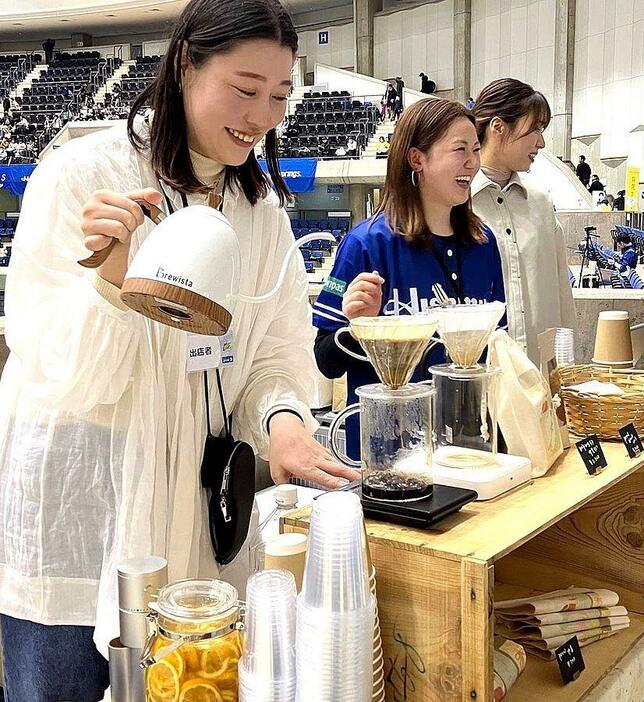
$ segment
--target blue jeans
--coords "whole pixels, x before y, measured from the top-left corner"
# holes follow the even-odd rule
[[[4,665],[4,686],[5,702],[100,702],[109,684],[108,663],[97,650],[93,641],[93,627],[83,626],[48,626],[25,620],[16,619],[6,615],[0,615],[0,626],[2,634]]]

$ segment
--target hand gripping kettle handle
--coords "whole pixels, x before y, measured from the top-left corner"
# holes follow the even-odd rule
[[[339,450],[337,439],[337,433],[343,420],[347,417],[357,413],[361,410],[358,402],[348,406],[338,414],[332,423],[329,429],[329,441],[331,450],[336,459],[349,466],[360,470],[362,466],[360,461],[356,461],[350,458]]]
[[[117,242],[117,238],[112,238],[107,247],[95,252],[89,257],[77,262],[82,266],[86,268],[94,269],[105,263]],[[156,224],[165,219],[165,215],[161,209],[156,206],[151,204],[144,200],[134,200],[141,208],[146,217]]]
[[[304,244],[314,240],[322,240],[335,242],[335,237],[329,233],[317,232],[305,236],[293,242],[287,252],[285,257],[275,286],[268,292],[258,296],[249,296],[239,293],[235,296],[238,300],[249,303],[261,303],[270,299],[276,295],[282,286],[286,275],[289,262],[296,250]]]

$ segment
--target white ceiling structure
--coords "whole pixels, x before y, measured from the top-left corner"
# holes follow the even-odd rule
[[[0,0],[0,40],[15,41],[30,39],[67,37],[72,33],[99,33],[103,35],[123,33],[130,30],[151,31],[160,30],[175,19],[187,4],[186,0]],[[341,4],[341,0],[282,0],[292,13],[323,9]]]

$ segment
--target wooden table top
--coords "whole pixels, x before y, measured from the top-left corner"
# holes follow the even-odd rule
[[[493,563],[583,505],[644,465],[644,453],[636,459],[629,458],[621,442],[601,442],[609,466],[604,471],[594,476],[588,474],[578,453],[574,446],[566,451],[546,475],[492,500],[470,503],[429,530],[422,530],[371,520],[367,520],[367,530],[372,542],[394,542],[404,548],[422,551],[448,559],[459,560],[465,557]],[[284,523],[294,528],[306,528],[311,511],[307,508],[289,513],[284,519]]]

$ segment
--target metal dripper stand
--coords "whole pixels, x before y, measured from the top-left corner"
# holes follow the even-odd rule
[[[111,697],[112,702],[145,702],[144,670],[140,666],[141,655],[147,640],[147,618],[150,611],[150,603],[155,600],[160,589],[167,584],[167,562],[163,557],[150,557],[127,559],[118,565],[118,588],[120,637],[112,640],[109,645],[109,670]]]

